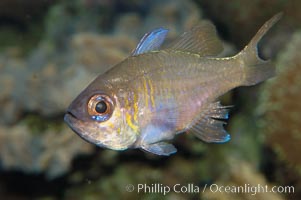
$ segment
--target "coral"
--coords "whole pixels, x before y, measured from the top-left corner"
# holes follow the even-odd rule
[[[65,126],[62,128],[54,128],[58,125],[44,124],[49,127],[42,133],[40,131],[38,135],[31,134],[33,130],[25,123],[19,123],[21,124],[13,127],[8,127],[0,126],[0,150],[1,164],[2,168],[12,170],[12,169],[25,171],[29,173],[38,173],[45,172],[48,178],[53,178],[63,174],[64,173],[69,170],[71,161],[75,155],[89,153],[93,150],[93,146],[81,140]],[[35,130],[38,131],[42,130]]]
[[[134,33],[134,35],[140,37],[146,32],[150,31],[150,28],[165,27],[170,30],[169,37],[172,37],[191,27],[199,21],[201,17],[201,13],[195,4],[191,1],[175,0],[177,1],[169,0],[165,1],[155,0],[152,4],[148,5],[149,7],[149,11],[148,15],[144,18],[137,20],[136,16],[125,14],[126,18],[121,17],[115,28],[118,34],[123,34],[132,35],[129,33]],[[126,26],[131,23],[131,30]],[[134,24],[130,22],[137,22]]]
[[[245,185],[250,188],[253,187],[253,189],[249,189],[249,192],[237,192],[239,193],[231,192],[215,192],[216,188],[212,186],[211,191],[209,184],[205,191],[201,196],[204,200],[236,200],[244,199],[249,200],[257,199],[260,200],[283,200],[284,198],[283,196],[277,193],[259,191],[257,191],[255,195],[255,188],[259,185],[265,187],[266,185],[269,192],[271,189],[272,185],[268,183],[262,175],[252,167],[252,165],[246,162],[240,161],[233,159],[229,159],[230,165],[230,170],[229,174],[226,178],[222,178],[214,183],[220,187],[223,186],[227,186],[236,188],[241,187],[245,188]]]
[[[278,73],[276,77],[267,83],[262,89],[261,102],[258,107],[257,111],[258,115],[262,117],[260,125],[261,125],[261,133],[264,137],[266,146],[273,152],[273,160],[270,158],[266,158],[266,170],[269,177],[275,181],[284,184],[293,184],[295,187],[295,194],[297,198],[300,194],[301,188],[301,161],[299,153],[301,149],[300,147],[301,119],[301,107],[299,102],[300,96],[299,88],[301,87],[300,71],[301,61],[298,52],[301,46],[301,31],[294,33],[294,34],[287,46],[280,54],[276,63]],[[271,166],[273,167],[271,171]]]
[[[301,32],[296,32],[285,50],[281,53],[277,62],[277,67],[278,73],[276,77],[270,81],[263,87],[262,92],[261,103],[258,109],[259,114],[263,115],[262,129],[266,136],[265,142],[277,152],[281,159],[287,162],[297,170],[301,175],[301,159],[299,153],[301,150],[300,141],[301,143],[301,104],[299,103],[300,95],[301,81],[300,77],[301,71],[301,60],[298,52],[301,47]]]
[[[72,39],[71,44],[70,44],[73,50],[73,56],[75,59],[75,63],[82,66],[85,66],[86,69],[96,73],[101,74],[108,70],[111,67],[128,56],[130,52],[134,49],[137,41],[132,39],[127,36],[117,35],[119,36],[113,36],[102,34],[103,35],[88,33],[81,33],[75,35]]]
[[[299,153],[301,150],[300,144],[301,140],[301,114],[300,95],[301,81],[300,77],[301,71],[301,60],[298,52],[301,47],[301,31],[295,33],[285,49],[279,54],[276,64],[277,64],[277,76],[262,87],[261,104],[258,106],[257,113],[262,116],[261,128],[261,132],[265,137],[265,143],[276,155],[273,161],[266,161],[276,168],[272,171],[267,169],[269,176],[274,180],[283,184],[294,184],[296,197],[301,194],[301,184],[300,180],[301,174],[301,159]]]
[[[63,198],[68,199],[97,199],[101,198],[108,199],[117,199],[119,198],[126,199],[194,199],[198,197],[198,193],[190,194],[176,193],[171,191],[164,196],[161,191],[154,192],[142,191],[138,192],[137,188],[138,184],[145,184],[151,186],[151,185],[160,184],[163,186],[168,186],[172,188],[175,185],[180,183],[184,185],[191,183],[198,185],[198,181],[205,175],[199,172],[202,161],[197,158],[188,159],[172,157],[174,158],[168,159],[162,158],[152,159],[152,163],[156,163],[160,166],[153,165],[146,162],[126,162],[128,161],[120,162],[119,160],[119,165],[115,166],[113,173],[103,172],[97,179],[91,179],[84,177],[84,181],[80,184],[75,185],[68,190]],[[126,185],[131,184],[136,188],[133,192],[126,192]],[[122,156],[128,159],[132,155],[125,153]],[[106,162],[101,154],[102,162]]]
[[[24,76],[26,73],[26,62],[20,55],[20,48],[10,48],[3,52],[0,56],[0,82],[1,86],[0,91],[0,102],[1,110],[0,119],[0,123],[10,123],[16,121],[19,115],[20,111],[20,106],[17,102],[18,96],[20,91],[23,91],[24,87]]]

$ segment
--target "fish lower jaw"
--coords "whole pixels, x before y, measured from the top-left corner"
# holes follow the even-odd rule
[[[72,126],[76,119],[76,118],[72,113],[68,112],[64,115],[64,120],[73,131],[72,127],[74,126]]]

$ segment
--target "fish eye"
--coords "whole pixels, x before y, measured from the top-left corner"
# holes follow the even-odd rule
[[[107,103],[104,101],[100,101],[96,104],[95,109],[95,111],[99,113],[100,114],[102,114],[106,112],[107,108]]]
[[[88,112],[92,119],[96,121],[104,121],[108,120],[111,116],[113,111],[113,103],[110,97],[106,95],[102,94],[96,94],[89,99],[88,106]]]

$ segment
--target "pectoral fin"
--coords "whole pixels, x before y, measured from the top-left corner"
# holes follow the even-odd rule
[[[227,123],[221,120],[228,119],[228,110],[229,106],[223,106],[218,102],[209,105],[205,111],[200,115],[198,119],[188,132],[192,132],[195,136],[202,140],[206,142],[213,143],[221,143],[226,142],[230,140],[230,136],[224,128],[223,125]]]
[[[164,142],[157,142],[159,143],[150,144],[146,144],[140,147],[144,150],[151,153],[158,155],[164,156],[168,156],[177,152],[177,149],[171,144]]]

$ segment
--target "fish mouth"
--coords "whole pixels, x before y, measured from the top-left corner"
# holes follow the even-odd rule
[[[77,118],[72,112],[68,111],[67,111],[65,115],[66,117],[66,115],[70,115],[72,117],[77,119]]]
[[[73,129],[73,124],[77,122],[78,121],[80,120],[71,112],[69,111],[68,110],[64,116],[64,121],[68,124],[71,129]]]
[[[64,120],[66,123],[71,129],[73,131],[82,138],[87,141],[90,142],[83,134],[82,132],[82,128],[79,127],[83,127],[79,124],[81,124],[81,120],[78,119],[72,112],[68,111],[67,111],[64,117]]]
[[[88,142],[92,144],[97,144],[98,146],[102,146],[99,142],[98,140],[94,139],[95,135],[93,135],[83,129],[87,128],[87,124],[85,127],[85,123],[76,117],[72,112],[68,111],[67,111],[64,117],[64,120],[71,129],[78,135],[83,139]],[[103,147],[105,147],[104,145]]]

